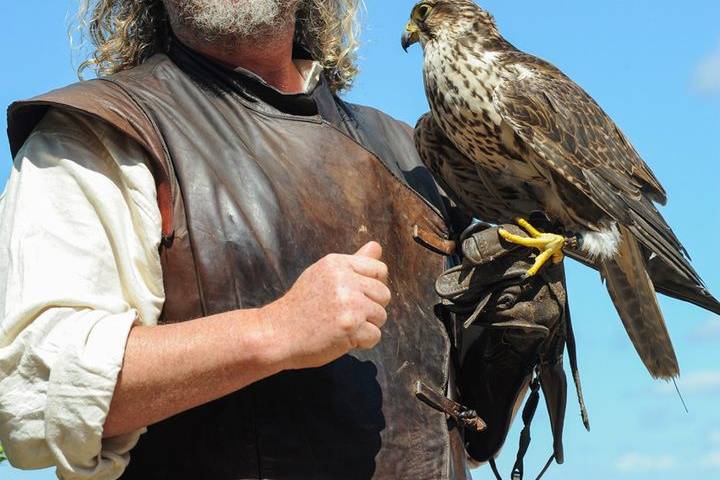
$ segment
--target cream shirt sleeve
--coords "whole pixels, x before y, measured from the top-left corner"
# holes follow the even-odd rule
[[[61,479],[117,479],[127,466],[130,450],[143,432],[102,440],[102,431],[122,363],[127,336],[133,324],[156,324],[164,301],[164,295],[159,254],[161,223],[154,183],[143,149],[104,123],[79,114],[50,110],[19,152],[0,203],[0,440],[12,464],[23,469],[55,466]]]

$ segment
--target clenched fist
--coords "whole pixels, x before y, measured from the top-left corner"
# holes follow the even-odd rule
[[[381,260],[382,248],[377,242],[369,242],[353,255],[329,254],[306,269],[283,297],[261,309],[264,320],[276,342],[277,354],[285,370],[323,366],[354,349],[371,349],[381,340],[381,329],[387,319],[386,307],[391,299],[391,293],[386,285],[388,273],[387,267]]]

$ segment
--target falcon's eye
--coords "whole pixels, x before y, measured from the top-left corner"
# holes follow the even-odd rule
[[[418,6],[416,10],[415,11],[415,18],[416,20],[421,22],[426,20],[432,8],[430,5],[423,4],[423,5]]]

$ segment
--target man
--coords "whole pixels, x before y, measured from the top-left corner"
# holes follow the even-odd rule
[[[462,360],[459,381],[475,409],[503,416],[481,433],[468,432],[472,458],[490,458],[503,444],[513,407],[534,375],[535,350],[518,362],[514,344],[503,350],[505,329],[555,331],[564,339],[562,278],[518,289],[512,267],[527,260],[527,253],[513,252],[508,269],[498,259],[510,251],[491,230],[478,231],[470,240],[472,282],[466,286],[454,268],[441,284],[450,288],[449,302],[469,311],[504,321],[491,324],[503,340],[461,345],[461,331],[448,319],[435,317],[434,278],[441,273],[467,218],[456,219],[418,159],[408,127],[372,109],[346,104],[336,96],[355,76],[353,19],[356,5],[351,0],[137,0],[101,0],[91,12],[90,32],[97,48],[92,60],[103,78],[74,85],[10,106],[8,131],[15,164],[0,208],[0,288],[2,303],[0,339],[0,437],[13,464],[26,469],[56,465],[60,478],[413,479],[469,478],[460,426],[483,429],[476,414],[447,398],[458,395],[453,367]],[[558,453],[565,399],[561,341],[542,365],[557,367],[552,375],[540,372],[544,390],[558,386],[549,403]]]
[[[445,265],[445,257],[423,245],[443,245],[449,237],[444,204],[427,172],[420,166],[408,128],[378,112],[342,102],[335,93],[348,86],[354,75],[353,0],[100,0],[92,11],[90,28],[97,50],[93,59],[104,78],[77,84],[10,107],[9,132],[15,163],[0,210],[2,327],[0,336],[0,439],[14,465],[21,468],[57,467],[60,478],[324,479],[329,478],[468,478],[459,430],[443,413],[415,399],[414,386],[419,381],[441,395],[448,384],[450,342],[444,325],[433,314],[433,281]]]

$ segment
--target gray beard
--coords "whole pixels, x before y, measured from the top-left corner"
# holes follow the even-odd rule
[[[199,40],[216,43],[232,44],[242,39],[265,36],[294,21],[296,8],[299,0],[163,0],[168,11],[173,28],[182,30]]]

